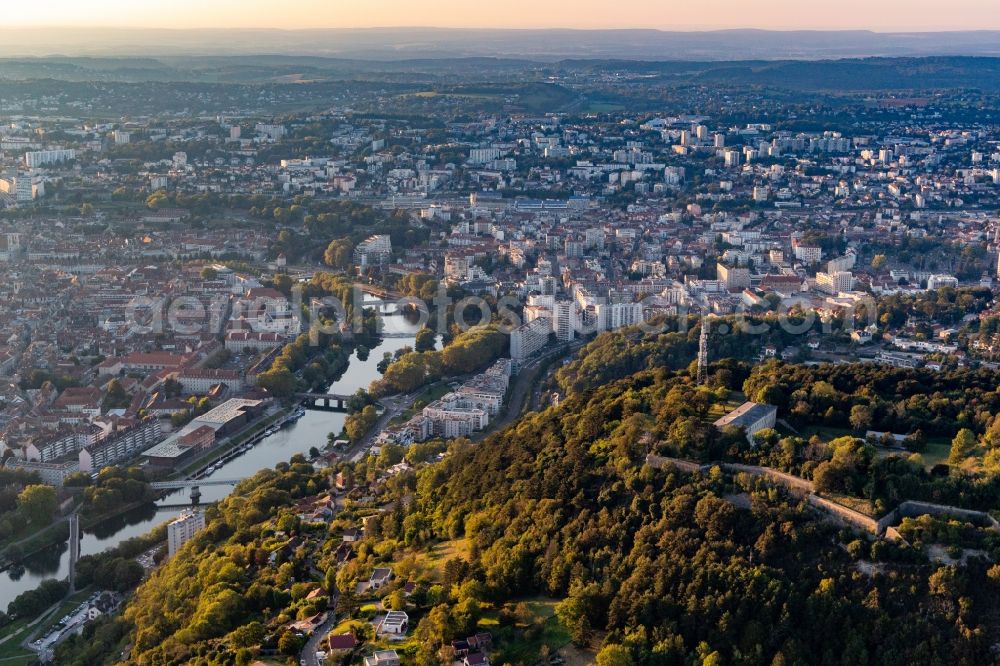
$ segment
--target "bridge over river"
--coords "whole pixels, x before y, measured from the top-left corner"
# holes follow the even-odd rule
[[[192,502],[197,503],[201,496],[200,487],[205,486],[235,485],[244,479],[240,478],[214,478],[208,477],[201,479],[183,479],[172,481],[165,481],[153,482],[149,484],[152,489],[157,490],[171,490],[187,488],[191,489],[190,495]]]

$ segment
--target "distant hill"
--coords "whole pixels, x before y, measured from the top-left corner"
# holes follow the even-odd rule
[[[406,83],[422,82],[432,86],[465,84],[493,86],[494,91],[516,84],[542,85],[552,77],[598,81],[602,74],[635,74],[650,84],[669,85],[707,84],[760,86],[806,91],[865,91],[957,89],[1000,90],[1000,57],[957,56],[850,58],[831,60],[697,60],[564,59],[551,62],[528,58],[463,57],[449,58],[413,58],[388,61],[314,56],[288,56],[268,54],[231,56],[91,57],[25,57],[0,59],[0,80],[28,80],[133,82],[164,81],[210,83],[319,83],[342,80],[361,80]]]
[[[919,58],[873,58],[826,60],[699,62],[671,61],[667,62],[603,61],[562,61],[559,65],[567,70],[600,72],[615,71],[630,71],[640,74],[659,74],[663,80],[726,84],[760,85],[794,89],[826,91],[867,90],[917,90],[971,88],[986,90],[1000,90],[1000,58],[989,57],[938,56]]]

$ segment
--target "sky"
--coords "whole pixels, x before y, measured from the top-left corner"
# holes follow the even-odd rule
[[[267,0],[23,0],[0,15],[0,27],[44,26],[77,27],[243,28],[343,28],[399,26],[497,28],[650,28],[684,30],[735,28],[798,29],[868,29],[882,31],[1000,29],[1000,0],[839,0],[821,5],[811,0],[501,0]]]

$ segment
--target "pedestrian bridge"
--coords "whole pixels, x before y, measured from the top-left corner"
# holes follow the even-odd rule
[[[204,486],[235,485],[244,479],[226,479],[206,478],[204,479],[192,479],[172,481],[157,482],[153,482],[149,484],[151,488],[158,490],[189,488]]]
[[[201,496],[200,486],[209,486],[235,485],[244,479],[225,478],[205,478],[203,479],[189,479],[170,481],[153,482],[149,484],[152,489],[157,490],[173,490],[186,488],[190,488],[190,497],[193,504],[197,504],[200,500]]]

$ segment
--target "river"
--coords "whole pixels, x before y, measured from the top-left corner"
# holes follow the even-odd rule
[[[311,447],[321,448],[327,441],[328,432],[341,432],[345,418],[343,413],[309,410],[302,418],[263,440],[250,450],[226,463],[213,474],[221,478],[245,478],[262,469],[271,468],[297,454],[307,454]],[[183,510],[178,505],[188,502],[188,490],[180,490],[170,494],[156,504],[141,507],[82,531],[80,555],[94,554],[115,546],[122,541],[144,534],[159,524],[174,519]],[[340,378],[329,386],[329,392],[344,395],[352,394],[381,376],[376,368],[386,352],[393,353],[405,347],[414,345],[416,328],[401,315],[383,317],[384,332],[408,337],[387,337],[362,360],[353,352],[348,367]],[[36,588],[41,581],[48,578],[65,578],[68,574],[68,542],[34,555],[23,562],[25,570],[19,577],[11,571],[0,573],[0,610],[6,610],[6,605],[20,593]],[[222,499],[232,490],[232,486],[206,486],[201,488],[202,504]],[[377,305],[380,301],[374,300],[365,304]]]

